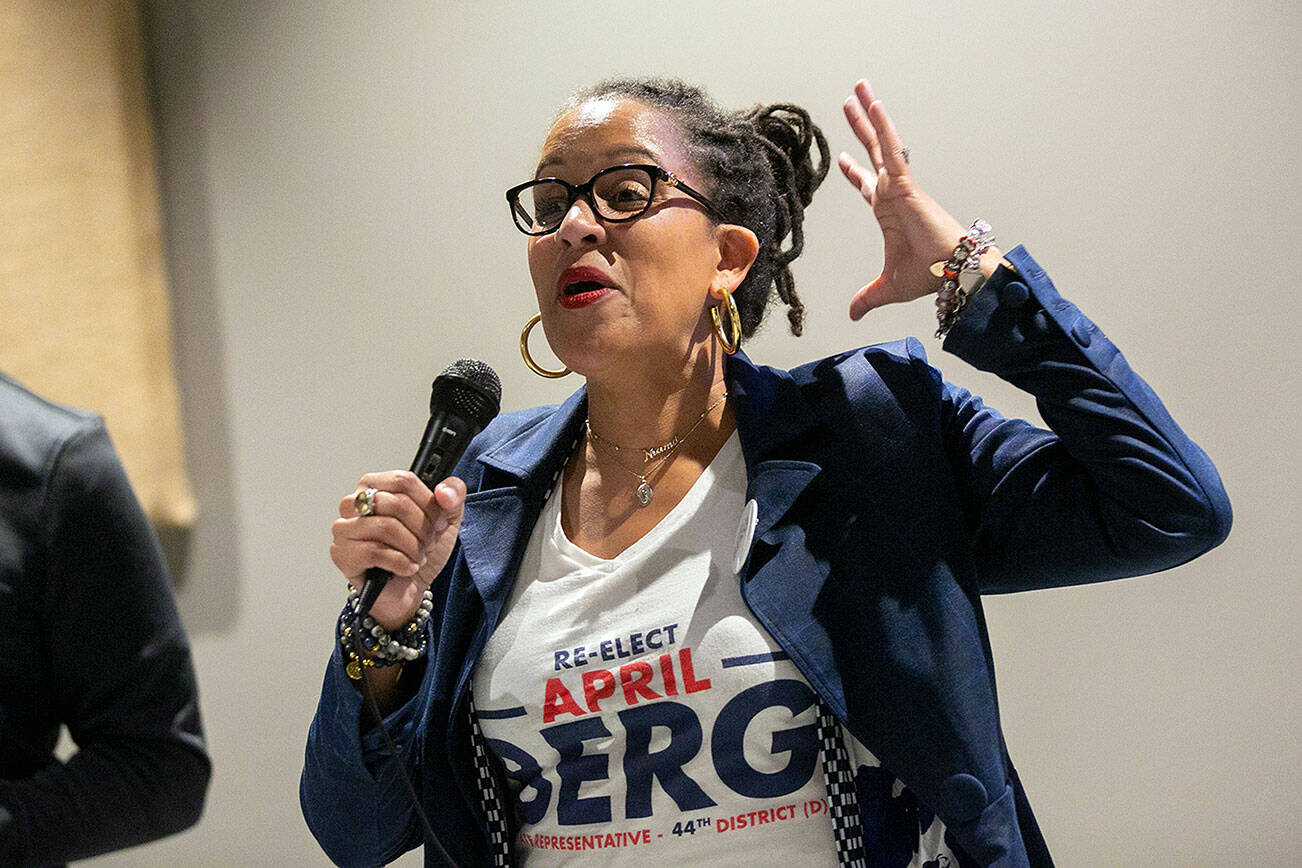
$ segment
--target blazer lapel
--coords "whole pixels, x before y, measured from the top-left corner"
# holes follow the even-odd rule
[[[522,485],[513,485],[473,493],[467,496],[460,542],[473,584],[487,607],[503,602],[510,589],[515,550],[526,541],[531,525],[527,520],[530,513],[538,511],[529,509],[528,489]]]
[[[478,461],[484,466],[483,477],[477,491],[468,495],[460,540],[473,583],[486,605],[503,601],[537,515],[577,441],[585,415],[586,391],[578,390],[552,413],[481,455]]]
[[[804,529],[797,523],[785,520],[793,505],[822,471],[819,463],[790,456],[808,454],[801,446],[822,424],[787,371],[756,368],[742,352],[728,358],[729,390],[748,473],[748,497],[757,503],[757,521],[749,553],[741,572],[742,595],[754,615],[786,650],[808,680],[840,716],[846,715],[840,677],[833,664],[830,640],[825,629],[814,617],[815,606],[828,575],[828,563],[815,557],[804,543]]]
[[[997,720],[984,651],[979,609],[953,577],[944,556],[949,525],[936,515],[947,487],[939,477],[946,456],[923,451],[929,447],[881,377],[853,356],[822,362],[823,372],[756,369],[739,353],[729,360],[730,388],[750,481],[748,495],[757,501],[759,521],[742,575],[742,597],[849,731],[960,835],[1004,784]],[[812,484],[818,486],[818,511],[797,506]],[[853,395],[854,416],[838,415]],[[843,425],[860,428],[847,439]]]
[[[459,544],[473,587],[483,602],[483,615],[462,666],[455,701],[459,705],[468,677],[507,600],[518,566],[543,505],[581,433],[586,411],[586,391],[581,388],[555,410],[479,456],[483,474],[476,491],[467,496]]]

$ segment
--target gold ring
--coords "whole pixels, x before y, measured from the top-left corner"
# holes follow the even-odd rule
[[[357,492],[354,498],[354,509],[356,514],[360,517],[370,516],[375,514],[375,496],[378,490],[374,488],[367,488]]]

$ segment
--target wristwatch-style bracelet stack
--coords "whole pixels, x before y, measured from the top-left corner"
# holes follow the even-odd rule
[[[957,321],[968,300],[980,287],[979,258],[994,245],[995,236],[990,224],[978,218],[970,226],[955,248],[949,260],[943,264],[937,263],[943,282],[936,299],[938,327],[936,333],[936,338],[944,338]],[[964,286],[964,277],[976,274],[976,279],[970,285]]]
[[[433,595],[428,589],[424,592],[421,604],[412,620],[391,634],[368,615],[359,620],[357,614],[359,593],[350,586],[349,595],[338,620],[337,633],[341,651],[347,661],[346,672],[352,680],[361,680],[363,667],[382,668],[415,660],[425,655],[428,649],[428,634],[425,628],[433,607]]]

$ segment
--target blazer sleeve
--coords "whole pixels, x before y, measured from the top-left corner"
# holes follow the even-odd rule
[[[1155,572],[1189,561],[1223,542],[1231,526],[1231,506],[1218,474],[1208,456],[1186,436],[1145,381],[1128,364],[1120,352],[1077,307],[1061,297],[1046,273],[1020,246],[1006,255],[1017,271],[1001,268],[973,298],[944,342],[945,350],[1033,395],[1049,431],[1020,420],[1006,419],[963,389],[941,382],[942,431],[972,539],[981,590],[996,593],[1083,583]]]
[[[66,763],[53,763],[29,778],[0,781],[0,812],[12,814],[9,836],[0,828],[0,864],[56,864],[146,842],[187,828],[200,817],[211,769],[201,730],[196,685],[189,647],[173,602],[161,551],[101,423],[96,421],[67,439],[53,459],[41,508],[44,585],[41,607],[47,626],[45,657],[48,693],[78,750]]]
[[[346,674],[342,653],[337,642],[326,672],[317,710],[309,729],[304,766],[300,781],[300,804],[305,820],[323,850],[336,865],[363,867],[388,863],[420,842],[420,833],[406,787],[400,779],[404,770],[420,791],[420,741],[417,736],[417,722],[423,717],[428,691],[422,690],[386,718],[384,724],[400,754],[399,767],[375,727],[363,734],[360,724],[363,699]]]
[[[337,640],[328,664],[317,709],[309,728],[299,792],[301,809],[308,826],[324,852],[338,866],[363,868],[390,862],[423,842],[422,830],[403,775],[409,778],[441,842],[463,862],[479,843],[479,831],[465,805],[448,758],[448,734],[436,721],[446,718],[448,695],[437,687],[441,673],[445,678],[447,619],[460,623],[459,612],[446,612],[448,585],[459,556],[459,550],[432,585],[436,608],[426,627],[429,632],[429,653],[424,659],[405,665],[402,678],[412,697],[386,717],[383,725],[398,753],[396,758],[376,726],[362,731],[362,696],[346,674],[344,657]]]

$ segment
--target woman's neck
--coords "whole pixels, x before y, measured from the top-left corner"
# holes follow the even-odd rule
[[[587,384],[589,425],[598,437],[622,448],[651,448],[685,435],[693,425],[718,431],[723,414],[716,405],[725,393],[723,358],[718,354],[709,354],[684,370],[667,376],[662,369],[647,376],[628,375],[601,382],[590,378]],[[703,432],[696,430],[693,440]]]
[[[611,382],[588,375],[589,435],[567,465],[563,483],[562,528],[570,540],[585,550],[602,558],[612,558],[644,535],[680,501],[734,430],[735,422],[726,400],[722,356],[667,380],[662,368],[655,371],[627,371]],[[635,450],[662,447],[659,456],[647,460]]]

